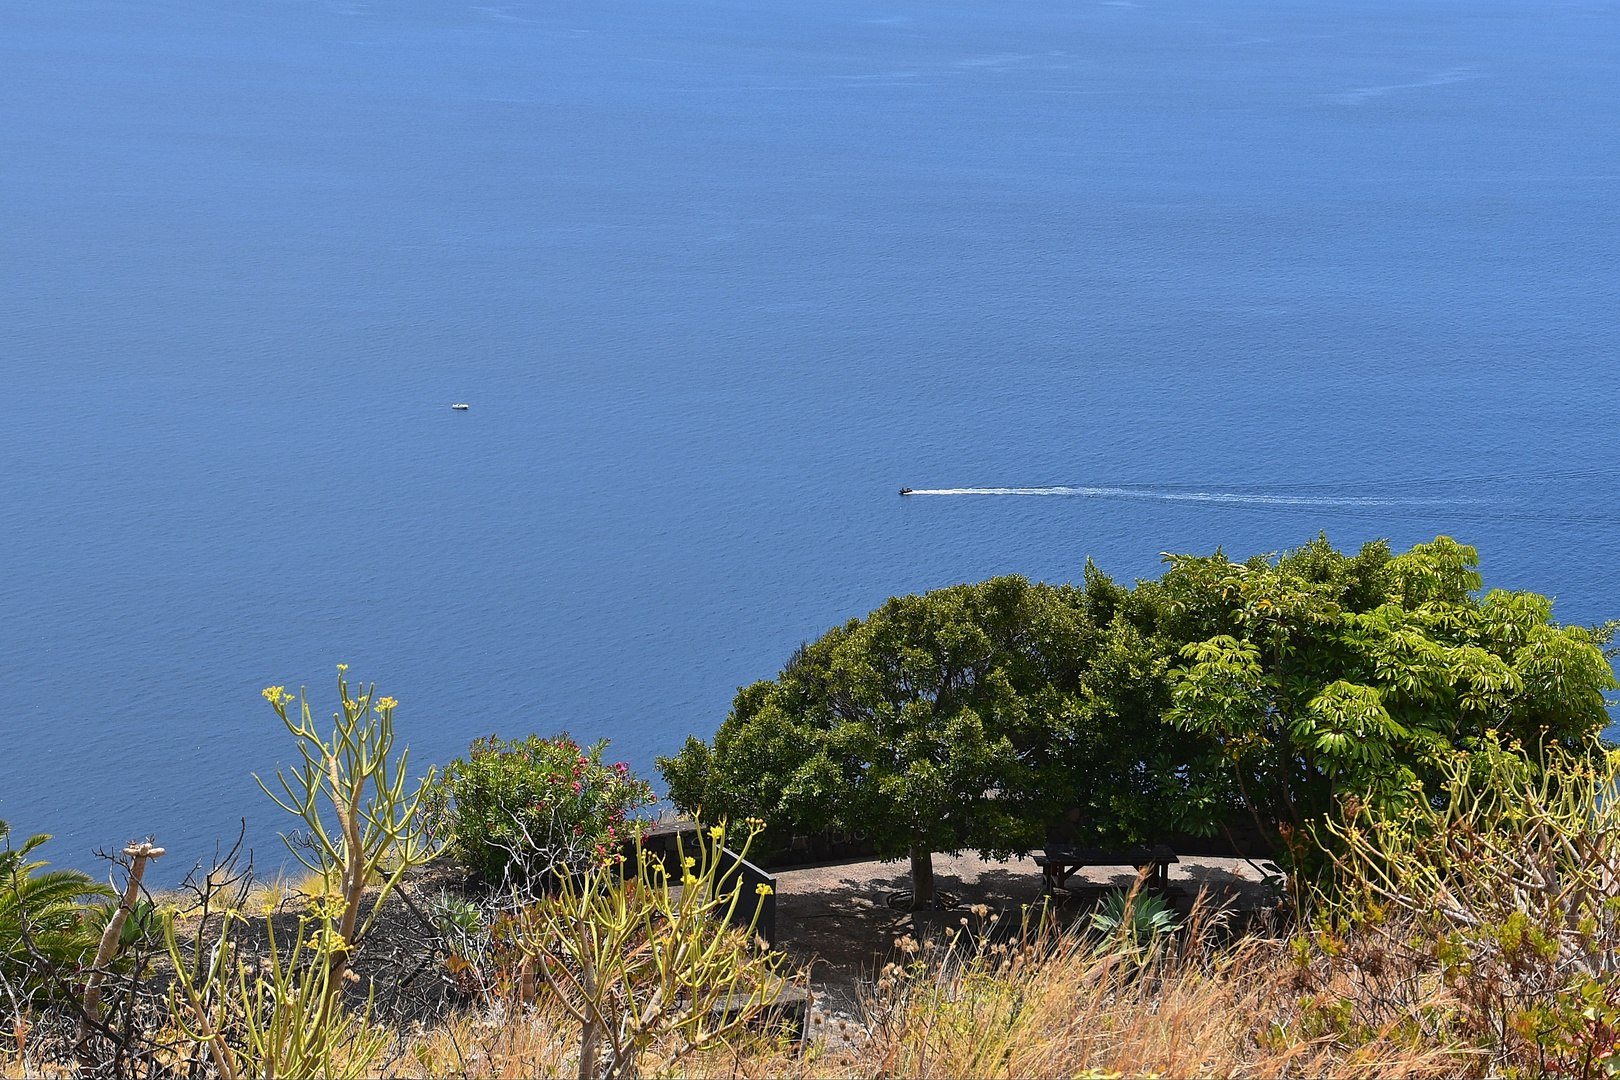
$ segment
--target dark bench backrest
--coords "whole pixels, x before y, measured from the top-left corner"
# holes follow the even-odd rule
[[[751,862],[741,858],[727,847],[722,850],[718,876],[727,892],[734,887],[739,890],[739,897],[730,922],[744,930],[754,921],[755,933],[774,947],[776,939],[775,930],[776,879]],[[642,850],[649,858],[659,860],[672,876],[679,877],[679,854],[682,850],[695,857],[702,849],[698,826],[690,822],[658,823],[643,833]],[[627,865],[634,865],[634,845],[627,848]],[[770,891],[762,896],[757,887],[763,883]]]

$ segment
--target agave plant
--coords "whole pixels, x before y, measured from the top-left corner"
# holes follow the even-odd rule
[[[88,898],[114,896],[110,888],[75,870],[45,870],[47,861],[28,861],[28,856],[51,838],[46,834],[31,836],[19,849],[10,847],[8,823],[0,821],[0,908],[0,973],[14,995],[36,999],[48,993],[51,975],[66,976],[92,961],[101,934]]]
[[[1121,889],[1116,889],[1108,893],[1097,911],[1091,915],[1092,928],[1102,933],[1107,940],[1121,940],[1133,948],[1139,948],[1149,944],[1162,935],[1170,933],[1177,928],[1177,914],[1172,905],[1161,895]]]

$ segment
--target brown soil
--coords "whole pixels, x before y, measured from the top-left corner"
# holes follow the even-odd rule
[[[918,923],[910,913],[890,906],[890,896],[909,889],[909,863],[868,861],[777,871],[777,942],[797,964],[811,967],[811,985],[822,1008],[835,1016],[857,1017],[859,985],[896,957],[895,942],[908,935],[919,935]],[[951,897],[959,911],[981,903],[1000,916],[1000,925],[1018,926],[1028,908],[1040,905],[1044,897],[1041,871],[1029,857],[994,863],[966,853],[958,856],[934,856],[936,890]],[[1170,869],[1170,884],[1178,905],[1185,913],[1201,890],[1213,901],[1241,912],[1259,910],[1268,904],[1260,872],[1245,860],[1189,856]],[[1065,922],[1086,914],[1106,890],[1132,885],[1135,875],[1129,868],[1095,867],[1076,872],[1070,879],[1071,889],[1054,897],[1055,914]]]
[[[934,856],[936,889],[954,910],[920,917],[890,904],[891,899],[909,888],[909,863],[863,860],[776,872],[776,941],[796,967],[808,968],[816,1010],[832,1019],[859,1020],[861,988],[887,963],[899,957],[895,943],[909,935],[921,937],[928,925],[952,924],[976,905],[984,905],[1010,930],[1045,900],[1041,872],[1029,857],[997,863],[966,854]],[[437,938],[426,917],[439,893],[477,893],[457,867],[443,860],[415,874],[385,905],[352,966],[361,980],[347,988],[358,1004],[372,990],[375,1012],[395,1022],[428,1022],[467,1002],[451,982]],[[1201,890],[1223,905],[1250,912],[1266,905],[1260,873],[1244,860],[1190,857],[1170,869],[1171,891],[1184,911]],[[1063,922],[1084,916],[1107,889],[1132,885],[1134,873],[1127,868],[1096,868],[1075,872],[1069,889],[1054,897],[1054,914]],[[271,918],[280,945],[294,939],[302,898],[289,898]],[[262,955],[268,943],[262,916],[232,932],[246,955]],[[187,919],[180,928],[183,939],[195,932],[195,922]],[[211,919],[209,938],[217,934],[217,916]],[[158,969],[167,967],[166,958],[158,956]]]

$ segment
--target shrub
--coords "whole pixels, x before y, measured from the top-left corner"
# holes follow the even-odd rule
[[[681,853],[677,880],[666,867],[637,848],[637,877],[626,881],[618,864],[599,863],[578,881],[563,875],[558,888],[518,914],[516,942],[544,986],[579,1026],[578,1076],[583,1080],[637,1076],[643,1059],[657,1044],[661,1053],[652,1075],[670,1075],[676,1062],[711,1045],[723,1045],[776,1003],[785,987],[781,956],[755,949],[754,921],[743,930],[733,926],[746,888],[738,859],[725,859],[726,827],[720,824],[700,833],[696,854]],[[762,824],[754,821],[747,839],[751,843]],[[770,893],[770,885],[754,886],[760,896]]]
[[[357,1015],[342,1007],[344,981],[359,981],[349,966],[388,898],[411,869],[432,860],[438,850],[419,811],[433,780],[433,769],[408,793],[408,750],[393,757],[395,699],[376,695],[374,685],[351,688],[339,664],[339,709],[330,738],[323,738],[304,694],[295,699],[278,685],[262,692],[298,746],[301,764],[275,774],[279,794],[255,776],[265,793],[306,827],[284,839],[290,852],[330,890],[298,917],[296,931],[279,942],[273,918],[265,922],[269,953],[256,966],[243,962],[229,937],[234,927],[248,924],[240,911],[226,911],[214,949],[198,948],[188,957],[179,943],[173,918],[165,923],[165,941],[175,976],[167,991],[171,1028],[195,1044],[198,1061],[205,1053],[221,1076],[356,1077],[375,1075],[373,1064],[387,1039],[370,1025],[369,1008]],[[381,884],[363,911],[368,883]],[[296,699],[300,707],[289,717],[287,705]]]
[[[1362,987],[1338,1004],[1343,1023],[1383,1026],[1377,1003],[1443,992],[1443,1003],[1427,1013],[1429,1027],[1474,1042],[1497,1074],[1613,1075],[1620,1070],[1615,1034],[1620,1013],[1620,753],[1597,742],[1575,751],[1549,744],[1533,754],[1490,731],[1472,753],[1452,753],[1441,766],[1442,783],[1434,799],[1415,799],[1398,812],[1381,803],[1348,802],[1343,825],[1329,821],[1342,849],[1336,857],[1341,892],[1322,909],[1315,932],[1297,944],[1303,969],[1338,966],[1351,970]]]
[[[1101,950],[1120,950],[1140,954],[1164,936],[1174,932],[1178,924],[1176,909],[1162,896],[1130,889],[1115,889],[1107,893],[1099,907],[1090,917],[1092,929],[1100,933],[1103,939],[1098,946]]]
[[[452,761],[434,792],[434,816],[451,835],[454,852],[463,863],[486,880],[498,880],[514,871],[525,877],[559,867],[577,872],[614,854],[628,836],[626,820],[633,811],[654,801],[650,783],[633,775],[625,763],[605,764],[602,759],[606,739],[584,750],[565,733],[546,740],[534,734],[523,740],[501,741],[495,735],[473,742],[468,759]]]
[[[557,875],[543,892],[516,887],[508,895],[488,894],[484,906],[444,893],[431,906],[454,985],[497,1015],[523,1015],[532,1025],[547,1025],[577,1048],[572,1061],[512,1071],[509,1075],[561,1075],[570,1072],[595,1080],[642,1075],[672,1075],[675,1064],[711,1048],[730,1047],[764,1022],[786,987],[785,959],[754,936],[763,898],[771,886],[745,882],[740,861],[761,829],[758,820],[750,822],[738,858],[726,853],[727,827],[719,824],[700,831],[694,848],[680,847],[673,860],[646,851],[634,842],[634,859],[600,861],[576,875]]]
[[[87,898],[112,896],[112,890],[76,870],[45,871],[46,861],[28,861],[28,856],[49,839],[48,833],[30,837],[19,850],[10,847],[8,823],[0,822],[0,900],[0,982],[19,998],[37,998],[49,992],[52,977],[72,973],[92,961],[105,917],[83,901]]]

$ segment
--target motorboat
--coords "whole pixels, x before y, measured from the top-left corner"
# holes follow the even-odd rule
[[[899,494],[902,496],[907,496],[913,494],[913,489],[908,487],[904,487],[900,489]]]
[[[465,403],[456,403],[450,407],[455,410],[465,411],[469,409],[469,405]]]

